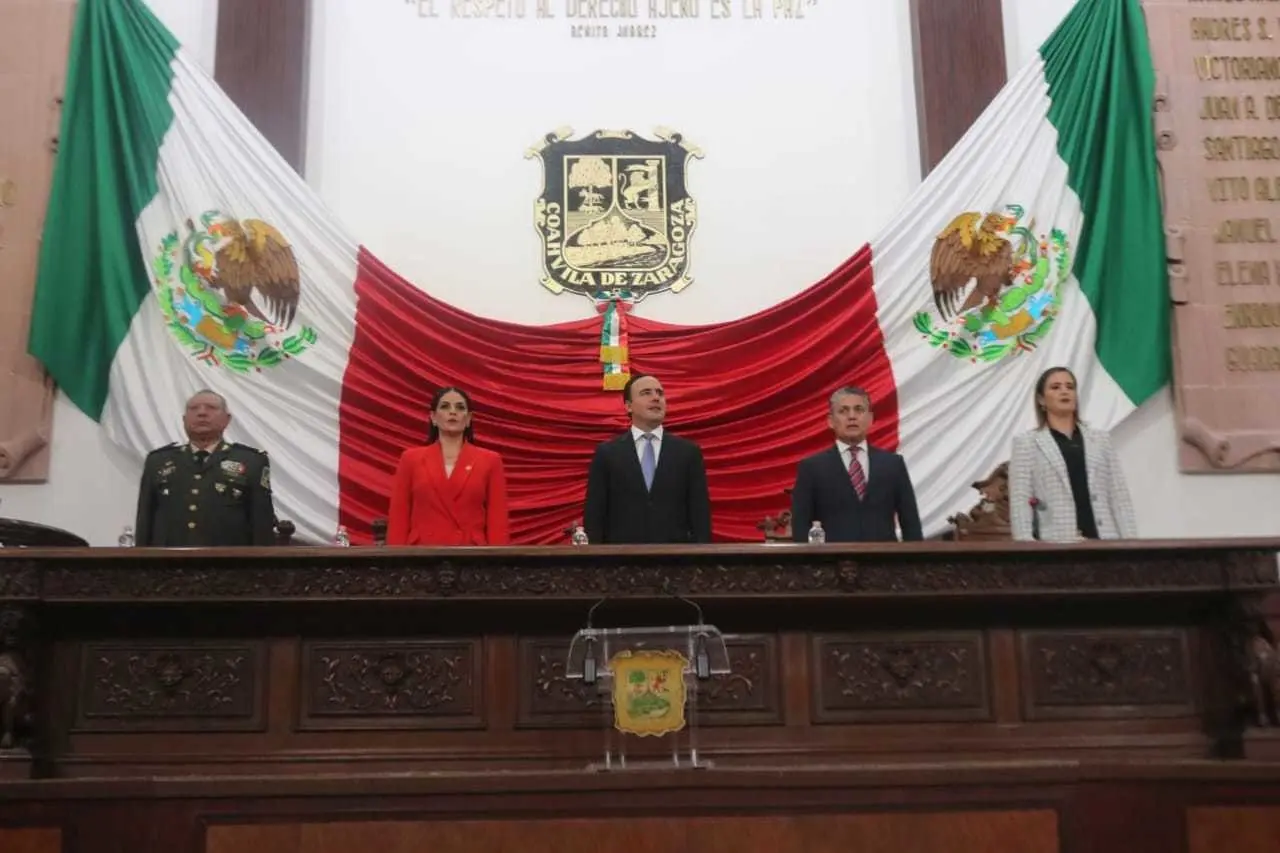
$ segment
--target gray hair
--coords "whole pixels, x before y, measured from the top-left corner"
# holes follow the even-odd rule
[[[865,401],[868,409],[872,409],[872,402],[869,393],[865,390],[856,386],[844,386],[834,391],[829,398],[829,410],[834,413],[837,401],[840,397],[850,395],[862,397]]]
[[[204,388],[197,391],[187,399],[187,406],[197,397],[206,395],[214,397],[219,401],[221,408],[224,412],[229,410],[226,398],[217,392],[207,388]]]

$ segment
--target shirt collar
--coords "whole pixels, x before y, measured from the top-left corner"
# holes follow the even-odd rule
[[[194,442],[188,441],[187,451],[193,454],[197,452],[204,451],[211,454],[211,453],[225,449],[228,445],[221,439],[219,439],[207,446],[202,447]]]
[[[634,442],[638,442],[645,433],[645,432],[633,424],[631,430],[632,437]],[[661,424],[651,431],[651,433],[656,441],[661,442],[663,435],[663,426]]]
[[[836,446],[842,457],[850,451],[852,445],[837,439]],[[867,441],[864,439],[856,444],[860,451],[859,457],[864,460],[868,455],[868,450]]]

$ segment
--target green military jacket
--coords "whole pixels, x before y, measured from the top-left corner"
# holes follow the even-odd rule
[[[269,459],[266,453],[244,445],[224,441],[204,456],[189,444],[174,444],[152,451],[145,461],[139,495],[135,532],[135,544],[140,547],[195,547],[262,546],[274,544],[274,514],[270,483]]]

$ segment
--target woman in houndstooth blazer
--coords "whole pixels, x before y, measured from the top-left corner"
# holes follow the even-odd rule
[[[1107,432],[1091,429],[1079,421],[1076,379],[1066,367],[1054,367],[1042,374],[1035,387],[1035,410],[1039,427],[1014,438],[1009,470],[1011,525],[1014,539],[1065,542],[1136,537],[1136,521],[1130,496]]]

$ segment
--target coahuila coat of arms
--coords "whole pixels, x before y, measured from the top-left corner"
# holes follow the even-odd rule
[[[659,736],[680,731],[686,726],[686,690],[684,675],[689,660],[674,650],[623,650],[610,659],[609,666],[613,679],[612,701],[614,710],[614,724],[617,731],[644,737]]]
[[[305,325],[293,330],[301,289],[298,265],[291,246],[276,228],[260,219],[237,220],[213,209],[202,214],[198,224],[188,220],[185,240],[175,230],[164,236],[152,264],[156,293],[165,322],[178,341],[200,360],[243,374],[275,366],[309,349],[318,340],[315,330]]]
[[[535,202],[535,224],[543,245],[543,285],[557,294],[566,290],[599,300],[623,298],[633,302],[651,293],[667,290],[678,292],[689,285],[690,239],[696,224],[696,206],[686,187],[686,166],[690,158],[703,156],[699,150],[687,144],[679,134],[659,129],[657,141],[647,140],[629,131],[597,131],[580,140],[570,140],[571,129],[562,129],[548,134],[525,155],[542,159],[545,189]]]
[[[995,362],[1009,355],[1032,350],[1048,333],[1061,304],[1061,289],[1070,276],[1072,262],[1066,233],[1057,227],[1037,237],[1034,219],[1024,225],[1025,209],[1013,204],[1002,213],[965,212],[955,217],[935,239],[930,261],[930,276],[937,315],[924,310],[914,314],[913,325],[929,344],[976,363]]]

